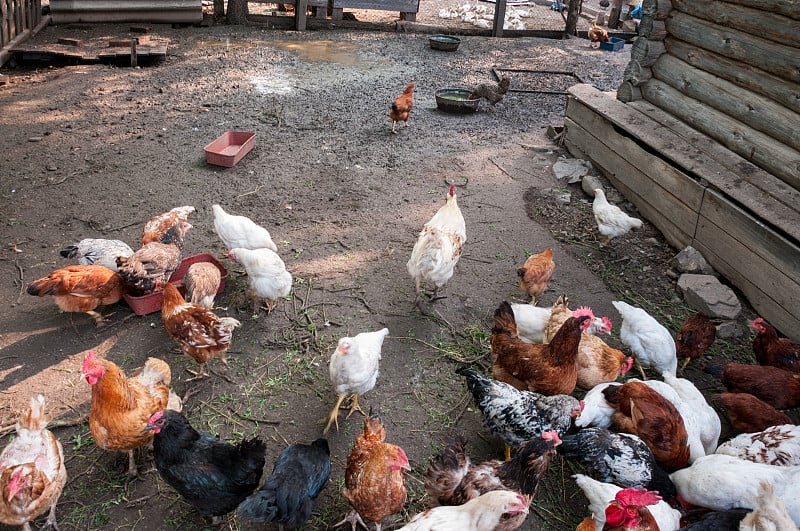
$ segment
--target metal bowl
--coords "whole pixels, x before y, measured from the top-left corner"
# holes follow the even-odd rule
[[[461,39],[458,37],[448,35],[438,34],[429,37],[429,44],[432,49],[447,51],[455,51],[459,46]]]
[[[458,88],[445,88],[436,91],[435,95],[438,108],[445,112],[454,113],[466,114],[475,112],[478,108],[480,99],[468,99],[472,92],[470,89]]]

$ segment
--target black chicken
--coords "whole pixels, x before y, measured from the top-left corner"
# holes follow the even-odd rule
[[[150,418],[145,429],[154,431],[153,445],[155,465],[163,480],[175,489],[202,515],[214,517],[215,524],[219,517],[233,510],[258,487],[265,462],[265,445],[259,438],[245,440],[236,445],[221,440],[209,434],[195,430],[181,413],[171,410],[155,412]]]
[[[258,491],[250,496],[240,504],[237,510],[238,516],[256,522],[277,522],[282,530],[285,526],[291,529],[299,528],[307,521],[311,514],[316,497],[327,482],[331,471],[330,451],[327,440],[321,437],[310,444],[293,444],[282,451],[274,467],[271,475]]]

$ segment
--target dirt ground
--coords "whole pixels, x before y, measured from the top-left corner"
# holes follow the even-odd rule
[[[436,110],[435,90],[492,80],[491,68],[567,71],[605,91],[617,88],[628,55],[591,49],[585,40],[559,41],[466,37],[456,53],[431,52],[425,35],[334,30],[299,33],[252,27],[178,28],[151,24],[151,33],[169,40],[168,58],[154,66],[136,69],[99,65],[2,69],[12,82],[0,88],[2,240],[0,252],[0,427],[9,427],[32,394],[43,393],[58,421],[80,419],[88,410],[89,387],[79,375],[84,352],[95,348],[130,372],[151,355],[169,362],[178,395],[194,390],[183,410],[195,426],[230,440],[259,434],[267,443],[267,474],[284,446],[320,437],[320,422],[336,401],[326,363],[339,337],[388,327],[378,382],[362,403],[381,413],[390,441],[405,448],[414,470],[408,475],[409,503],[384,529],[392,529],[430,504],[420,480],[428,461],[450,430],[466,434],[475,461],[501,456],[502,445],[485,430],[455,369],[465,363],[490,367],[488,340],[492,313],[502,300],[522,301],[514,272],[528,253],[553,247],[558,270],[540,304],[551,304],[562,293],[620,324],[610,301],[621,298],[647,308],[675,331],[688,312],[676,295],[667,262],[675,252],[650,225],[601,250],[588,201],[577,186],[556,181],[551,166],[564,153],[543,134],[549,125],[563,125],[565,95],[511,91],[493,113],[483,106],[473,115],[450,115]],[[184,254],[211,252],[220,257],[224,247],[213,230],[211,204],[248,216],[269,229],[294,279],[293,294],[270,315],[254,319],[244,293],[247,280],[232,271],[216,311],[243,321],[235,334],[228,367],[211,361],[211,378],[187,383],[194,365],[166,335],[159,313],[136,317],[124,303],[105,309],[108,324],[100,329],[84,314],[62,314],[52,302],[25,294],[27,283],[69,263],[58,255],[61,247],[87,237],[120,238],[136,248],[144,222],[153,215],[187,203],[196,207]],[[86,422],[53,429],[64,446],[70,478],[57,509],[61,529],[192,529],[211,528],[154,471],[151,451],[139,452],[140,480],[125,482],[126,456],[97,449]],[[404,266],[419,230],[443,202],[449,183],[455,183],[468,234],[465,253],[441,300],[413,310],[414,289]],[[569,477],[578,467],[555,460],[523,530],[569,530],[586,514],[585,499]],[[349,510],[340,493],[345,460],[363,421],[356,414],[329,435],[334,469],[306,529],[329,529]],[[203,147],[227,130],[256,131],[256,148],[228,170],[205,163]],[[417,84],[410,124],[392,136],[388,105],[410,80]],[[129,36],[128,26],[48,28],[37,38]],[[521,73],[512,88],[550,88],[564,82],[563,77]],[[742,314],[740,340],[717,347],[730,356],[749,347]],[[230,514],[224,529],[254,529]],[[564,191],[572,192],[571,204],[557,204],[554,198]]]

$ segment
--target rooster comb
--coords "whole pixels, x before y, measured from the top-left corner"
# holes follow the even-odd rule
[[[644,489],[628,488],[618,491],[615,497],[615,500],[622,505],[628,507],[642,507],[656,504],[662,499],[656,491],[648,491]]]
[[[154,413],[153,413],[149,419],[147,424],[151,425],[153,424],[162,418],[164,414],[164,411],[158,411]]]
[[[454,197],[455,195],[455,187],[452,183],[449,190],[449,195]]]
[[[82,369],[85,371],[95,364],[97,356],[97,351],[89,351],[86,355],[84,361]]]
[[[613,328],[612,322],[609,317],[605,316],[603,316],[601,320],[602,320],[604,327],[605,333],[606,333],[610,334]]]
[[[573,317],[587,316],[591,319],[594,320],[594,314],[590,307],[582,306],[573,311]]]

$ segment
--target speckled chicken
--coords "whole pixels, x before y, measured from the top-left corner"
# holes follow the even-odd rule
[[[183,206],[176,207],[167,212],[152,217],[145,225],[143,229],[143,234],[141,242],[142,246],[152,242],[158,242],[162,240],[170,228],[187,222],[188,216],[196,210],[194,206]]]
[[[468,99],[473,99],[485,98],[489,103],[491,111],[495,111],[495,105],[500,102],[508,91],[510,87],[511,80],[509,76],[502,76],[500,80],[496,83],[483,83],[474,88]]]
[[[62,257],[78,260],[79,265],[94,265],[103,266],[116,272],[117,270],[116,258],[119,256],[129,257],[135,252],[124,242],[120,240],[115,240],[86,238],[73,245],[67,246],[59,252]]]
[[[167,282],[172,274],[180,266],[185,234],[193,226],[187,222],[179,222],[178,224],[168,229],[160,241],[153,241],[146,244],[129,257],[117,256],[117,265],[119,272],[129,285],[135,290],[146,293],[154,291],[158,282]]]

